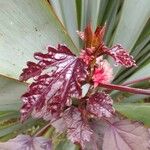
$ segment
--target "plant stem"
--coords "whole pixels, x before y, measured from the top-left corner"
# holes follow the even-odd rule
[[[127,92],[138,94],[150,95],[150,90],[141,89],[137,88],[133,88],[125,86],[120,85],[108,84],[99,84],[100,87],[102,87],[113,90],[117,90]]]
[[[150,80],[150,77],[144,77],[146,78],[142,78],[134,80],[127,82],[126,82],[122,84],[124,86],[133,84],[144,81],[149,80]]]

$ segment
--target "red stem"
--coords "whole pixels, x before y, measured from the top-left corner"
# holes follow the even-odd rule
[[[133,81],[126,82],[122,84],[124,86],[136,83],[141,82],[146,80],[150,80],[150,77],[145,77],[147,78],[142,78],[135,80],[131,80]]]
[[[113,90],[117,90],[127,92],[138,94],[150,95],[150,90],[141,89],[137,88],[133,88],[125,86],[120,85],[108,84],[99,84],[100,87],[102,87]]]

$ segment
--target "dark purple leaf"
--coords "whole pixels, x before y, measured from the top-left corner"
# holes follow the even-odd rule
[[[91,135],[92,135],[92,131],[89,126],[87,120],[85,120],[78,108],[70,107],[72,108],[67,109],[64,113],[64,119],[66,123],[67,129],[67,133],[68,139],[70,139],[73,143],[80,144],[82,148],[85,148],[85,143],[90,141]]]
[[[28,135],[18,135],[16,138],[12,139],[9,140],[9,141],[2,143],[0,143],[0,149],[3,150],[52,150],[52,145],[50,140],[43,137],[31,137]]]
[[[87,103],[87,110],[92,114],[93,114],[99,118],[104,117],[111,117],[114,112],[114,108],[112,107],[113,101],[109,95],[103,92],[99,92],[101,93],[96,93],[90,96]]]
[[[35,58],[40,61],[37,64],[37,66],[41,66],[42,70],[38,71],[37,70],[39,69],[32,69],[32,65],[26,69],[24,69],[22,74],[21,75],[21,79],[25,80],[31,77],[34,77],[34,81],[29,87],[27,92],[23,95],[22,96],[23,105],[21,109],[21,120],[24,121],[30,114],[33,110],[33,116],[46,118],[46,120],[50,120],[52,115],[53,116],[57,117],[59,115],[65,106],[69,106],[71,103],[71,97],[75,97],[79,99],[82,94],[82,91],[80,83],[85,79],[86,75],[86,66],[82,59],[77,57],[64,45],[58,45],[57,49],[54,48],[49,46],[48,49],[48,53],[45,54],[41,53],[35,53]],[[35,65],[34,63],[34,68],[36,68]],[[51,67],[51,70],[48,68]],[[28,73],[28,78],[27,76]]]
[[[21,80],[19,81],[25,81],[32,77],[39,75],[42,71],[43,67],[40,65],[33,62],[28,61],[27,64],[28,68],[23,69],[23,73],[21,74],[19,79]]]
[[[86,145],[85,150],[102,150],[103,139],[106,126],[106,124],[103,124],[105,123],[97,119],[91,119],[90,123],[89,121],[90,126],[93,131],[93,135],[92,133],[90,142],[87,142]]]
[[[103,150],[149,150],[149,144],[150,136],[147,129],[139,123],[137,122],[133,122],[126,120],[121,120],[123,121],[118,121],[111,124],[109,126],[106,130],[105,133],[104,137]]]
[[[136,66],[135,61],[132,56],[128,53],[128,51],[124,49],[121,45],[117,45],[113,46],[113,47],[109,49],[105,47],[104,48],[107,54],[113,57],[117,64],[119,63],[120,64],[128,68],[129,67]]]
[[[56,132],[62,133],[66,131],[66,125],[64,119],[65,118],[60,118],[56,120],[57,121],[52,122],[52,126],[55,128]]]

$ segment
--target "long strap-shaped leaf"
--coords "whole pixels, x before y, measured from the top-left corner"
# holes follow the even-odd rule
[[[50,44],[55,46],[59,43],[63,43],[67,44],[70,49],[77,54],[78,51],[74,44],[55,14],[49,4],[46,0],[24,0],[26,1],[18,0],[8,0],[6,1],[0,1],[0,7],[1,5],[0,14],[0,70],[0,74],[2,74],[17,79],[19,75],[27,60],[32,60],[33,52],[38,51],[44,50],[47,45]]]
[[[122,114],[129,118],[129,119],[139,121],[143,123],[149,127],[150,127],[150,121],[149,117],[150,111],[150,107],[149,103],[146,103],[142,104],[114,104],[115,109],[121,113]]]
[[[21,94],[23,94],[26,90],[26,85],[23,83],[21,83],[17,81],[4,77],[0,76],[0,111],[5,111],[18,110],[20,108],[21,102],[20,98]]]
[[[138,38],[144,27],[149,18],[150,14],[150,1],[148,0],[125,0],[123,7],[122,13],[119,24],[117,29],[116,34],[114,38],[114,43],[119,43],[121,44],[128,49],[130,49],[130,51],[133,47]]]

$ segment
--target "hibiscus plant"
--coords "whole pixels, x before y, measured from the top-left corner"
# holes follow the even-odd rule
[[[1,1],[0,19],[3,21],[0,24],[0,35],[2,39],[2,43],[0,47],[0,63],[2,64],[0,70],[0,97],[0,149],[7,150],[33,149],[34,150],[80,150],[149,150],[150,146],[150,118],[149,120],[150,110],[149,100],[150,92],[149,86],[150,74],[150,19],[150,0],[113,0],[48,0],[27,0],[23,1],[17,0]]]

